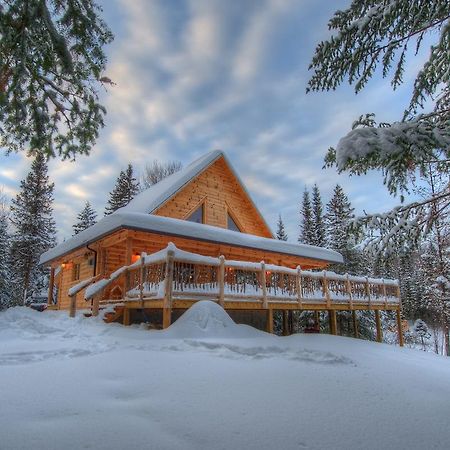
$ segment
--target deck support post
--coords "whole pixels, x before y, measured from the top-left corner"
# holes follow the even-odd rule
[[[400,309],[397,309],[396,314],[397,325],[397,329],[399,341],[399,345],[402,347],[404,346],[404,342],[403,331],[402,327],[401,314]]]
[[[316,329],[320,331],[320,311],[316,311],[314,312],[315,318],[315,325]]]
[[[269,333],[273,334],[273,309],[269,308],[268,310],[267,308],[267,316],[266,331]]]
[[[70,305],[69,316],[73,318],[76,314],[76,299],[77,295],[76,294],[70,297]]]
[[[47,301],[48,305],[52,305],[53,303],[53,296],[54,286],[55,272],[55,268],[51,266],[50,273],[49,287],[48,294],[48,299]]]
[[[282,312],[283,316],[283,336],[287,336],[288,334],[288,312],[287,310],[283,310]]]
[[[92,306],[92,316],[96,317],[99,313],[99,303],[101,294],[98,294],[94,296]]]
[[[165,291],[163,303],[163,329],[168,328],[171,323],[172,297],[173,282],[174,264],[174,250],[170,249],[167,253],[166,269],[165,274]]]
[[[218,273],[219,295],[219,299],[218,301],[220,306],[224,308],[224,295],[225,273],[225,258],[222,254],[219,258],[219,269]]]
[[[382,331],[380,315],[380,312],[377,308],[375,311],[376,331],[377,342],[381,343],[383,339],[382,335]]]
[[[352,310],[352,314],[353,328],[354,337],[357,338],[359,337],[358,327],[358,323],[356,314],[356,310]]]
[[[131,322],[131,312],[129,308],[125,306],[124,305],[123,314],[123,325],[125,326],[129,326]]]
[[[330,326],[330,330],[331,334],[336,335],[337,335],[337,323],[336,310],[328,310]]]

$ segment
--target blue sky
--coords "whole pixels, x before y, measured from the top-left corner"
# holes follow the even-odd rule
[[[389,196],[378,173],[357,177],[338,175],[334,169],[322,170],[324,154],[350,129],[352,123],[361,113],[374,112],[385,121],[400,118],[411,94],[411,80],[417,70],[418,58],[411,61],[405,75],[406,84],[393,93],[388,81],[376,76],[363,92],[355,96],[352,87],[344,85],[335,92],[304,94],[309,75],[307,69],[317,43],[328,36],[327,21],[336,9],[345,7],[350,1],[300,0],[183,0],[103,0],[104,16],[115,35],[115,41],[107,49],[109,61],[106,73],[117,85],[101,95],[108,112],[106,125],[96,146],[89,157],[80,157],[74,162],[50,161],[50,175],[55,184],[55,215],[60,240],[73,234],[71,228],[86,199],[90,201],[101,216],[119,171],[130,161],[138,171],[154,160],[179,160],[185,165],[202,154],[214,149],[225,150],[269,224],[275,229],[278,213],[282,215],[291,241],[298,237],[299,204],[303,189],[317,183],[326,202],[337,182],[343,186],[358,213],[384,211],[399,202]],[[0,185],[9,198],[16,194],[20,181],[27,173],[30,163],[24,155],[0,155]]]

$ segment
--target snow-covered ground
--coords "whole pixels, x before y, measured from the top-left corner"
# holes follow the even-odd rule
[[[450,359],[423,352],[346,338],[323,335],[296,335],[289,337],[276,337],[233,322],[219,306],[209,302],[199,302],[166,331],[150,331],[138,326],[105,325],[100,319],[78,317],[72,320],[64,312],[50,311],[41,313],[25,308],[16,308],[0,313],[0,449],[66,449],[370,449],[450,449]]]

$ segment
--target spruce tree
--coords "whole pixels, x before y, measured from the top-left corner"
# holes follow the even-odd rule
[[[128,164],[126,171],[121,171],[116,181],[116,185],[110,195],[105,211],[105,215],[109,215],[118,209],[127,205],[139,191],[139,185],[133,174],[133,168],[131,164]]]
[[[92,207],[89,201],[86,201],[84,207],[77,217],[78,221],[77,223],[73,225],[74,235],[75,235],[95,224],[96,222],[97,213],[95,211]]]
[[[20,191],[12,202],[11,209],[11,221],[14,227],[14,232],[11,239],[10,258],[14,268],[13,275],[13,285],[12,296],[14,304],[20,305],[30,300],[35,293],[42,291],[48,282],[46,270],[38,266],[39,256],[55,244],[55,226],[52,207],[54,184],[49,181],[47,164],[44,156],[38,153],[32,163],[30,171],[20,185]]]
[[[314,184],[312,192],[312,211],[313,215],[312,219],[313,225],[313,239],[311,243],[316,246],[322,247],[326,247],[326,237],[324,220],[323,213],[323,206],[319,189],[317,185],[318,184]]]
[[[301,208],[300,213],[301,216],[300,233],[298,241],[305,244],[313,244],[314,237],[313,228],[313,215],[310,198],[309,191],[306,189],[304,190]]]
[[[426,352],[426,342],[424,341],[428,340],[431,336],[429,332],[428,327],[424,321],[420,319],[417,319],[414,324],[413,330],[415,335],[419,338],[422,345],[422,349]]]
[[[10,299],[11,289],[11,268],[9,256],[9,246],[8,223],[8,218],[4,201],[0,191],[0,310],[9,306],[11,301]]]
[[[288,237],[285,231],[285,227],[281,217],[281,215],[280,214],[278,220],[277,225],[277,229],[276,236],[278,240],[287,241],[288,239]]]

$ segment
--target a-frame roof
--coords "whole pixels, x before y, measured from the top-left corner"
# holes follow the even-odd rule
[[[204,155],[193,162],[181,170],[164,179],[140,193],[126,206],[116,211],[116,213],[144,213],[149,214],[153,213],[171,199],[181,190],[214,163],[221,158],[225,161],[228,167],[238,182],[264,224],[269,232],[273,235],[269,226],[250,195],[244,184],[223,151],[215,150]]]

